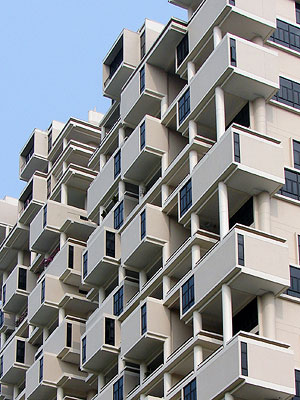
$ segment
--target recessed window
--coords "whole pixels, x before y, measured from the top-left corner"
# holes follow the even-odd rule
[[[194,305],[194,276],[192,276],[182,287],[182,313],[184,313]]]
[[[180,216],[183,216],[190,207],[191,207],[192,203],[192,184],[190,179],[185,186],[180,190]]]
[[[188,34],[186,34],[181,41],[177,47],[177,67],[179,67],[182,63],[189,53],[189,41]]]
[[[180,125],[185,119],[186,119],[190,112],[190,90],[188,89],[180,99],[178,103],[179,122]]]
[[[41,302],[42,304],[45,300],[45,279],[43,279],[41,283]]]
[[[146,52],[146,35],[144,30],[140,37],[140,45],[141,59],[145,56]]]
[[[82,363],[85,363],[86,359],[86,338],[85,336],[82,340]]]
[[[69,244],[68,251],[68,268],[73,269],[74,265],[74,246],[70,245]]]
[[[247,347],[247,343],[243,342],[241,342],[241,367],[242,375],[247,376],[248,376],[248,360]]]
[[[230,38],[230,53],[231,65],[236,67],[237,65],[236,47],[236,40],[232,38]]]
[[[189,384],[185,386],[183,390],[184,394],[184,400],[197,400],[196,383],[196,378],[189,383]]]
[[[123,48],[121,48],[114,59],[111,63],[109,67],[110,68],[109,77],[110,79],[113,76],[123,61]]]
[[[240,135],[238,133],[234,133],[234,156],[235,162],[241,163],[240,150]]]
[[[119,316],[123,311],[123,285],[114,295],[114,314],[115,316]]]
[[[19,268],[18,275],[18,289],[25,290],[26,292],[27,282],[27,269],[23,268]]]
[[[28,207],[28,206],[32,200],[32,193],[31,191],[24,201],[24,208],[23,206],[24,210]]]
[[[113,400],[123,400],[123,377],[121,377],[113,386]]]
[[[280,88],[276,95],[273,98],[279,102],[280,102],[294,108],[299,109],[300,109],[300,84],[291,80],[281,77],[280,78]]]
[[[243,266],[245,265],[244,242],[244,236],[240,234],[237,235],[238,245],[238,265]]]
[[[298,262],[300,265],[300,235],[298,235]]]
[[[107,256],[115,258],[115,234],[114,232],[106,231],[106,256]]]
[[[295,380],[296,396],[292,398],[294,399],[292,400],[299,400],[300,398],[300,372],[299,370],[295,370]]]
[[[6,301],[6,284],[4,284],[2,290],[2,305],[5,305]]]
[[[290,286],[286,293],[291,296],[295,297],[300,298],[300,268],[298,268],[290,266]]]
[[[45,205],[43,209],[43,227],[44,229],[47,223],[47,205]]]
[[[43,358],[44,357],[42,357],[39,362],[39,382],[42,382],[43,378],[43,363],[44,365],[43,360],[44,362]]]
[[[282,195],[296,200],[300,200],[300,173],[299,173],[285,169],[285,182],[284,186],[280,189],[278,193]]]
[[[123,224],[124,219],[123,218],[123,200],[119,205],[114,211],[114,227],[115,229],[119,229]]]
[[[146,332],[147,328],[147,307],[145,303],[141,308],[141,333],[142,335]]]
[[[146,235],[146,210],[145,210],[140,214],[140,218],[141,234],[141,241]]]
[[[114,177],[116,180],[116,177],[120,174],[121,170],[121,150],[119,150],[117,154],[114,157]]]
[[[83,255],[83,277],[84,279],[87,275],[88,267],[88,252],[86,251]]]
[[[299,25],[300,23],[300,3],[296,1],[295,4],[296,17],[296,21]]]
[[[48,153],[50,153],[52,146],[52,129],[48,134]]]
[[[235,6],[235,0],[229,0],[229,4]]]
[[[294,168],[299,169],[300,169],[300,142],[295,140],[293,140],[293,152],[294,164]]]
[[[25,341],[17,340],[16,358],[16,362],[23,363],[24,365],[25,361]]]
[[[277,28],[273,34],[270,38],[270,40],[283,46],[291,49],[295,51],[300,52],[300,28],[297,27],[280,20],[277,20]]]
[[[47,180],[47,199],[50,197],[51,193],[51,178],[50,176]]]
[[[105,344],[106,344],[114,346],[115,344],[115,320],[110,318],[105,318]]]
[[[140,71],[140,93],[142,93],[144,91],[145,87],[145,67],[143,67]]]
[[[67,332],[66,343],[67,347],[72,347],[72,325],[71,323],[67,323]]]
[[[140,127],[140,149],[142,150],[145,146],[145,122],[143,122]]]
[[[4,313],[1,309],[0,314],[0,329],[4,324]]]

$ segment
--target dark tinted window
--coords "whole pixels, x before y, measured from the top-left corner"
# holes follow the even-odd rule
[[[18,279],[18,288],[22,290],[26,290],[27,286],[27,270],[23,268],[19,268]]]
[[[184,313],[190,308],[194,305],[194,276],[192,276],[182,287],[182,313]]]
[[[297,27],[280,20],[277,20],[277,28],[273,34],[269,39],[285,47],[289,48],[298,52],[300,52],[300,28]]]
[[[146,233],[146,210],[145,210],[141,213],[140,217],[141,233],[141,240],[145,237]]]
[[[115,344],[115,320],[110,318],[105,318],[105,342],[106,344],[114,346]]]
[[[291,198],[296,200],[300,200],[300,173],[296,173],[296,172],[285,169],[285,183],[283,187],[279,190],[279,193],[283,195]]]
[[[190,179],[186,184],[180,191],[180,216],[181,216],[191,207],[192,203],[192,184]]]
[[[23,363],[24,365],[25,361],[25,341],[23,341],[17,340],[16,360],[16,362]]]
[[[119,316],[123,311],[123,285],[114,295],[114,315]]]
[[[293,140],[293,150],[294,164],[294,168],[299,169],[300,169],[300,142]]]
[[[114,232],[106,231],[106,256],[107,256],[115,258],[115,234]]]
[[[114,211],[114,227],[115,229],[119,229],[123,224],[124,221],[123,216],[123,200],[119,205]]]
[[[189,52],[189,45],[188,34],[186,34],[181,41],[177,47],[177,67],[179,67],[187,56]]]
[[[300,110],[300,84],[291,80],[281,77],[280,78],[280,88],[279,90],[274,97],[275,100],[282,103]]]
[[[144,304],[141,308],[141,334],[144,334],[146,332],[147,328],[147,311],[146,304]]]
[[[196,383],[196,379],[194,379],[186,386],[185,386],[183,390],[184,394],[184,400],[197,400]]]
[[[287,294],[292,296],[300,298],[300,269],[295,267],[290,266],[290,287],[287,291]]]
[[[189,115],[190,111],[190,90],[188,89],[185,93],[179,100],[178,104],[179,120],[179,124],[181,124],[186,118]]]
[[[142,93],[144,91],[145,87],[145,67],[143,67],[140,71],[140,93]]]

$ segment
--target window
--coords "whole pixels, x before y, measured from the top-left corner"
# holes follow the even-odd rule
[[[24,208],[23,206],[24,210],[28,207],[28,206],[32,200],[32,193],[31,191],[24,201]]]
[[[293,397],[293,400],[300,400],[300,372],[299,370],[295,370],[295,382],[296,392],[296,396]]]
[[[121,377],[113,386],[113,400],[123,400],[123,377]]]
[[[0,329],[4,324],[4,313],[1,309],[0,314]]]
[[[112,62],[109,67],[110,67],[109,79],[110,78],[115,74],[115,73],[123,61],[123,48],[121,48]]]
[[[43,227],[44,229],[47,223],[47,205],[45,205],[43,209]]]
[[[180,216],[183,216],[186,211],[191,207],[192,203],[192,184],[190,179],[185,186],[180,190]]]
[[[190,112],[190,90],[188,89],[185,93],[180,99],[178,103],[179,122],[180,125],[186,118],[189,114]]]
[[[194,276],[192,276],[182,287],[182,313],[185,313],[188,309],[192,307],[194,303]]]
[[[183,390],[184,394],[184,400],[197,400],[196,385],[196,378],[189,383],[189,384],[185,386]]]
[[[238,133],[234,133],[234,156],[235,162],[241,163],[240,150],[240,137]]]
[[[121,151],[117,151],[119,152],[115,155],[114,160],[114,177],[116,180],[116,177],[120,174],[121,170]]]
[[[6,301],[6,284],[4,284],[2,290],[2,305],[5,305]]]
[[[141,241],[146,235],[146,210],[144,210],[140,215],[141,234]]]
[[[272,98],[282,103],[300,110],[300,84],[291,80],[281,77],[280,78],[280,88],[276,95]]]
[[[74,247],[75,246],[69,245],[68,252],[68,268],[73,269],[74,265]]]
[[[143,122],[140,127],[140,150],[142,150],[145,146],[145,122]]]
[[[45,300],[45,278],[41,283],[41,302],[42,304]]]
[[[243,266],[245,265],[244,248],[244,236],[240,234],[237,235],[238,243],[238,265]]]
[[[177,48],[177,67],[179,67],[187,56],[189,52],[189,45],[188,34],[186,34],[178,45]]]
[[[114,314],[115,316],[119,316],[123,311],[123,285],[114,295]]]
[[[300,200],[300,173],[298,173],[288,170],[285,169],[285,182],[284,186],[280,189],[278,193],[282,195],[296,200]]]
[[[237,65],[236,47],[236,40],[232,38],[230,38],[230,51],[231,65],[236,67]]]
[[[83,277],[84,279],[87,275],[88,265],[88,252],[86,251],[83,255]]]
[[[67,329],[66,346],[68,347],[72,347],[72,325],[71,323],[67,323]]]
[[[39,382],[42,382],[43,378],[43,357],[42,357],[39,362]]]
[[[241,365],[242,375],[247,376],[248,376],[248,365],[247,348],[247,343],[243,342],[241,342]]]
[[[145,67],[143,67],[140,71],[140,93],[142,93],[144,91],[145,87]]]
[[[105,344],[106,344],[114,346],[115,344],[115,320],[110,318],[105,318]]]
[[[141,333],[142,335],[146,332],[147,328],[147,308],[145,303],[141,308]]]
[[[141,34],[140,41],[140,47],[141,55],[141,59],[145,56],[146,52],[146,38],[145,31]]]
[[[295,3],[296,19],[296,23],[300,24],[300,3],[296,2]]]
[[[106,256],[107,256],[115,258],[115,234],[114,232],[106,231]]]
[[[123,200],[119,205],[114,211],[114,227],[115,229],[119,229],[122,226],[123,222]]]
[[[298,235],[298,262],[300,265],[300,235]]]
[[[1,356],[0,359],[0,377],[4,376],[3,375],[3,356]]]
[[[50,176],[47,180],[47,199],[50,197],[51,193],[51,178]]]
[[[25,341],[17,340],[16,358],[16,362],[23,363],[24,365],[25,361]]]
[[[23,268],[19,268],[18,277],[18,289],[25,290],[26,290],[27,284],[26,286],[27,280],[27,270]]]
[[[300,269],[295,267],[290,266],[290,287],[287,291],[286,293],[291,296],[295,297],[300,298]]]
[[[297,27],[280,20],[277,20],[277,28],[273,34],[270,38],[270,40],[283,46],[289,48],[298,52],[300,52],[300,28]]]
[[[48,134],[48,153],[50,153],[52,146],[52,129]]]
[[[86,338],[85,336],[82,340],[82,363],[85,363],[86,359]]]
[[[300,169],[300,142],[293,140],[293,152],[294,164],[294,168],[299,169]]]

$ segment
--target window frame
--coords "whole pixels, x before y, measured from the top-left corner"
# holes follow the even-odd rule
[[[124,209],[123,200],[116,208],[114,211],[114,229],[116,229],[116,230],[120,229],[124,222]]]
[[[121,171],[121,150],[120,150],[115,154],[114,159],[114,179],[115,179],[120,175]]]
[[[179,193],[180,203],[180,217],[181,217],[191,208],[192,204],[192,180],[190,179],[181,189]]]
[[[194,279],[194,275],[193,275],[182,285],[181,290],[181,296],[182,310],[182,314],[186,313],[195,303],[195,290]]]
[[[24,364],[25,362],[25,341],[21,340],[17,340],[16,347],[16,362]]]
[[[82,363],[83,365],[86,361],[86,336],[82,338],[81,348],[82,350],[82,358],[81,356]]]
[[[105,344],[108,345],[115,346],[115,319],[111,318],[105,317]]]
[[[293,154],[293,167],[300,170],[300,141],[294,139],[292,140]],[[296,157],[295,155],[296,152]],[[298,150],[297,148],[298,146]]]
[[[299,53],[300,51],[300,46],[294,44],[297,43],[297,39],[300,40],[300,27],[294,25],[280,19],[276,19],[276,29],[272,35],[270,36],[269,40],[284,47],[292,50]],[[288,40],[285,39],[288,38]]]
[[[85,251],[83,255],[83,278],[86,278],[88,270],[88,251]]]
[[[19,267],[18,274],[18,289],[26,291],[27,289],[27,269],[25,268]],[[24,274],[23,275],[23,276],[20,275]]]
[[[140,150],[143,150],[146,144],[146,131],[145,120],[140,126]]]
[[[45,279],[43,279],[41,283],[41,304],[44,303],[45,299]]]
[[[295,2],[295,7],[296,19],[296,23],[299,24],[300,24],[300,2],[296,1]]]
[[[124,288],[123,286],[114,294],[113,298],[114,302],[113,308],[113,312],[115,316],[119,316],[123,311],[124,303]]]
[[[39,361],[39,382],[40,384],[43,380],[44,364],[44,357],[41,357]]]
[[[147,330],[147,305],[146,303],[141,306],[141,335],[143,335]]]
[[[278,191],[279,194],[285,197],[290,198],[297,201],[300,201],[300,172],[291,170],[287,168],[284,169],[285,175],[285,183],[282,188]],[[293,175],[297,178],[293,181],[291,178]],[[290,177],[289,179],[287,179],[287,175],[291,176]]]
[[[124,396],[123,390],[124,388],[123,375],[119,380],[114,383],[113,388],[113,400],[123,400]]]
[[[105,252],[106,256],[110,257],[115,258],[116,254],[116,246],[115,233],[110,231],[106,230],[105,237]]]
[[[146,32],[145,30],[141,33],[140,38],[140,58],[143,59],[146,54]]]
[[[140,217],[140,237],[142,241],[145,238],[146,234],[146,211],[145,209],[141,212]]]
[[[192,381],[183,388],[183,399],[186,400],[197,400],[197,390],[196,379],[195,377]]]
[[[140,70],[139,77],[140,75],[140,81],[139,79],[140,85],[140,94],[142,94],[144,92],[145,88],[145,66],[143,66]]]
[[[180,126],[186,119],[190,113],[190,88],[188,88],[178,101],[178,122]]]
[[[182,64],[184,60],[185,60],[189,53],[189,40],[188,33],[186,33],[179,44],[177,45],[176,50],[176,56],[177,68],[179,68]]]

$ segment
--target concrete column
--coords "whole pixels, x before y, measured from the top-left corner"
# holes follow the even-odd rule
[[[17,256],[17,261],[18,265],[24,265],[24,254],[22,250],[19,250]]]
[[[124,127],[120,127],[119,129],[118,136],[118,142],[120,148],[123,144],[125,140],[125,129]]]
[[[195,75],[196,73],[196,69],[195,64],[191,61],[189,61],[187,65],[188,82],[189,84],[190,82]]]
[[[170,243],[168,242],[164,244],[162,251],[163,266],[165,265],[171,254],[170,253]]]
[[[260,97],[260,98],[255,99],[252,104],[252,108],[254,121],[254,130],[255,130],[263,134],[266,134],[267,130],[266,117],[266,103],[264,98]]]
[[[165,299],[169,290],[171,289],[171,280],[169,276],[165,275],[163,277],[163,299]]]
[[[59,326],[63,321],[64,319],[66,314],[65,313],[65,309],[63,308],[59,308]]]
[[[193,336],[195,337],[202,329],[202,315],[198,311],[194,311],[193,314]]]
[[[125,182],[123,181],[119,181],[119,201],[121,201],[124,195],[125,191]]]
[[[2,276],[3,285],[5,283],[8,277],[8,275],[7,271],[3,271]]]
[[[66,184],[62,184],[61,187],[61,203],[66,205],[68,200],[68,193],[67,186]]]
[[[270,196],[268,192],[262,192],[257,196],[257,200],[258,216],[258,228],[263,231],[270,233],[271,231],[271,209],[270,211],[271,205],[271,201]]]
[[[101,372],[98,376],[98,395],[103,387],[104,387],[105,383],[104,374],[102,373]]]
[[[169,373],[164,373],[164,397],[166,400],[168,392],[171,389],[172,385],[172,375]]]
[[[30,261],[31,265],[32,265],[37,255],[37,253],[33,251],[31,251],[30,254]]]
[[[254,43],[258,45],[263,46],[264,44],[263,38],[261,36],[257,36],[251,41]]]
[[[43,344],[44,344],[49,336],[49,329],[45,327],[44,329],[43,327]]]
[[[161,161],[161,165],[162,175],[164,172],[168,167],[168,153],[164,153],[162,156]]]
[[[67,163],[68,162],[63,162],[63,173],[65,173],[65,170],[66,172],[68,166]]]
[[[51,161],[49,161],[48,164],[48,172],[52,169],[52,165],[53,165]]]
[[[140,366],[140,384],[141,386],[146,376],[147,368],[146,364],[145,363],[141,363]]]
[[[201,252],[200,245],[196,244],[195,243],[192,247],[192,268],[193,270],[196,266],[196,263],[200,260],[201,256]]]
[[[216,26],[215,28],[214,26],[213,32],[214,48],[216,48],[221,41],[222,39],[222,32],[220,28],[221,27]]]
[[[105,291],[104,287],[100,287],[99,290],[98,296],[99,306],[100,306],[105,299]]]
[[[92,390],[88,392],[87,395],[87,400],[92,400],[93,398],[97,393],[96,391]]]
[[[141,291],[143,287],[147,281],[147,277],[146,272],[142,271],[140,271],[139,276],[139,290]]]
[[[17,399],[17,398],[19,394],[19,389],[17,385],[14,385],[13,388],[13,398],[14,400]]]
[[[198,154],[196,150],[191,150],[189,153],[189,171],[191,175],[192,173],[192,172],[195,166],[197,165],[198,161]]]
[[[101,141],[105,138],[106,132],[106,130],[104,126],[101,126]]]
[[[146,395],[145,394],[141,394],[139,400],[146,400]]]
[[[35,326],[31,325],[29,325],[29,338],[31,336],[35,328]]]
[[[203,350],[201,346],[200,345],[196,345],[193,350],[194,366],[194,371],[196,371],[198,366],[200,365],[203,360]]]
[[[139,202],[141,202],[145,194],[146,188],[144,184],[143,183],[139,185]]]
[[[3,331],[1,334],[1,347],[2,349],[6,341],[6,335]]]
[[[118,360],[118,373],[121,374],[125,367],[125,363],[120,354],[119,353]]]
[[[63,149],[65,149],[67,147],[68,143],[67,138],[64,138],[63,141]]]
[[[191,236],[193,236],[200,228],[200,223],[199,216],[197,214],[193,213],[191,215]]]
[[[62,387],[57,387],[57,395],[56,400],[63,400],[64,396],[64,392]]]
[[[219,206],[219,217],[220,235],[220,239],[222,240],[229,230],[229,219],[228,200],[227,185],[223,182],[219,182],[218,186]]]
[[[193,9],[192,8],[188,8],[188,20],[190,20],[193,14]]]
[[[171,346],[171,339],[169,336],[164,342],[164,363],[166,362],[168,358],[171,354],[172,349]]]
[[[125,277],[125,270],[124,266],[120,265],[118,269],[118,281],[119,285],[124,281]]]
[[[67,236],[65,232],[61,232],[60,235],[60,248],[62,248],[67,241]]]
[[[161,117],[165,114],[168,108],[168,97],[166,96],[164,96],[161,101]]]
[[[274,294],[269,292],[263,295],[260,302],[262,318],[262,335],[270,339],[276,339],[276,328],[275,303],[275,299]]]
[[[223,343],[225,346],[227,342],[231,339],[233,335],[232,322],[232,305],[231,290],[229,286],[223,283],[222,288],[222,306],[223,328]]]
[[[197,124],[194,120],[190,120],[189,123],[189,143],[191,143],[197,134]]]
[[[162,184],[161,188],[162,204],[164,204],[169,195],[169,186],[165,184]]]
[[[99,161],[99,170],[101,171],[106,163],[106,155],[104,154],[100,154]]]
[[[225,120],[225,101],[224,92],[222,88],[220,87],[216,87],[215,92],[216,121],[217,137],[217,141],[220,140],[220,139],[225,132],[226,123]]]
[[[234,400],[234,398],[230,393],[226,393],[224,399],[227,400]]]

